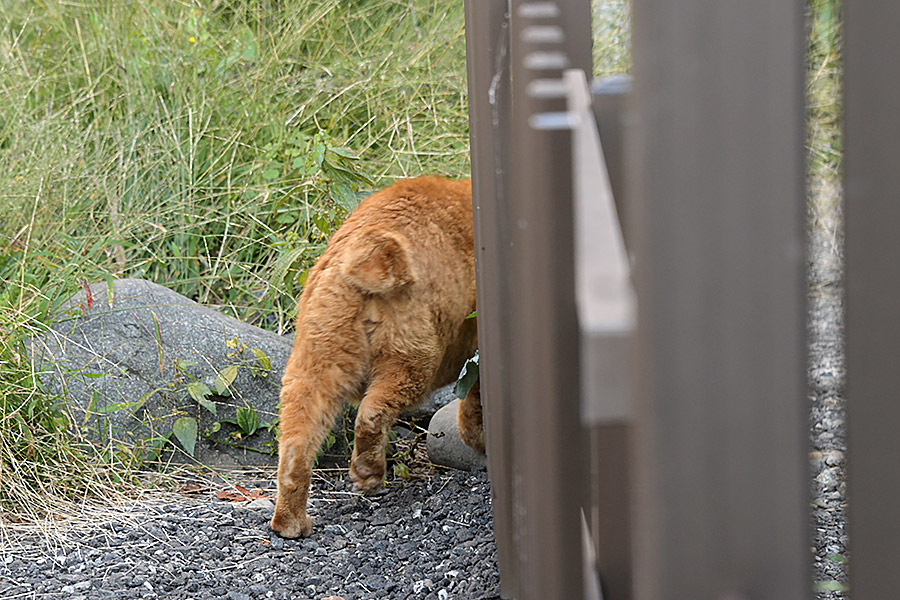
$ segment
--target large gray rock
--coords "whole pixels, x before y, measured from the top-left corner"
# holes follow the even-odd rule
[[[106,282],[90,286],[90,301],[85,290],[78,293],[60,307],[48,333],[32,341],[34,363],[44,374],[43,379],[52,391],[65,394],[74,422],[85,425],[95,443],[121,442],[138,449],[152,447],[154,440],[170,434],[176,421],[184,416],[195,419],[199,427],[194,457],[206,464],[267,464],[276,461],[274,436],[265,425],[275,421],[281,375],[292,345],[289,339],[246,324],[190,300],[162,286],[144,280],[128,279],[114,281],[111,294]],[[235,424],[239,407],[252,418],[251,407],[262,425],[252,436],[243,435]]]
[[[429,423],[426,444],[429,460],[436,464],[462,470],[470,470],[485,467],[487,462],[485,454],[466,445],[461,439],[457,425],[457,410],[460,400],[455,399],[436,412]]]
[[[98,446],[121,443],[137,452],[151,452],[154,442],[166,438],[181,447],[172,431],[179,418],[193,419],[199,427],[193,457],[206,465],[269,464],[277,462],[275,436],[266,425],[276,422],[281,377],[293,343],[290,339],[244,323],[199,304],[164,287],[145,280],[127,279],[114,281],[111,294],[105,282],[90,286],[90,295],[81,290],[59,308],[48,333],[30,342],[33,360],[49,390],[64,395],[74,420]],[[335,443],[325,455],[329,463],[341,462],[348,452],[344,429],[353,427],[351,410],[336,424]],[[420,407],[408,415],[424,423],[453,397],[449,387],[438,390]],[[261,426],[252,436],[243,435],[236,424],[239,408],[246,416],[249,407],[258,415]],[[188,460],[183,451],[174,454],[174,460]],[[203,406],[216,407],[214,413]]]

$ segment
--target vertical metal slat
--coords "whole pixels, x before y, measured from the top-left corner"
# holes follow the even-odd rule
[[[851,552],[850,556],[851,592],[855,600],[865,600],[895,597],[900,586],[900,571],[895,567],[900,559],[900,510],[896,507],[900,489],[900,447],[897,430],[900,419],[897,374],[900,355],[900,168],[900,40],[895,27],[900,18],[900,3],[885,0],[871,2],[847,2],[844,7],[845,216],[848,464],[848,521]]]
[[[730,598],[809,598],[807,516],[804,263],[803,34],[802,3],[779,0],[715,3],[698,0],[635,0],[633,11],[636,131],[629,139],[633,171],[627,183],[635,204],[628,217],[637,257],[635,277],[639,301],[638,340],[641,358],[635,443],[636,485],[635,591],[637,599]]]
[[[509,391],[507,359],[510,344],[507,308],[509,303],[508,232],[507,160],[510,137],[509,27],[506,0],[465,0],[471,160],[475,229],[481,392],[484,414],[489,471],[491,480],[495,534],[501,578],[501,594],[507,598],[517,597],[517,577],[513,535],[513,478],[511,412],[514,400]]]

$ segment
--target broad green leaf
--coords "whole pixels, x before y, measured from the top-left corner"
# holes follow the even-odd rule
[[[198,433],[198,425],[196,419],[187,416],[182,417],[175,421],[172,432],[185,450],[189,455],[194,456],[194,452]]]
[[[216,404],[207,398],[212,395],[212,390],[205,384],[199,381],[194,381],[187,385],[188,394],[203,407],[215,415],[216,414]]]
[[[251,407],[241,407],[236,410],[237,414],[236,418],[238,426],[244,435],[251,435],[255,433],[259,427],[260,420],[257,411]]]
[[[359,204],[357,197],[351,186],[348,183],[339,182],[331,184],[330,189],[331,196],[334,201],[349,212],[354,210]]]
[[[455,385],[454,392],[456,396],[461,399],[465,398],[478,380],[479,368],[479,355],[477,353],[465,363]]]
[[[243,48],[241,54],[241,58],[248,61],[255,62],[258,57],[258,47],[253,35],[252,31],[245,27],[241,34],[241,41]]]
[[[217,394],[221,395],[225,394],[228,389],[234,381],[237,375],[238,369],[236,365],[230,365],[219,371],[214,382],[214,388]]]
[[[148,462],[154,462],[159,458],[161,451],[165,444],[169,442],[170,434],[166,436],[158,436],[142,440],[135,448],[143,448],[145,453],[144,460]]]
[[[271,370],[271,363],[269,357],[261,350],[257,348],[250,348],[256,358],[260,368],[267,372]]]

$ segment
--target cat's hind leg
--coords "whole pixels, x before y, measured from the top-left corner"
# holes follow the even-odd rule
[[[386,468],[385,454],[390,429],[401,412],[416,405],[429,390],[427,385],[432,381],[434,369],[433,362],[421,357],[416,360],[395,359],[381,362],[373,370],[373,378],[360,404],[356,419],[354,447],[349,474],[357,490],[369,493],[376,491],[382,484]]]
[[[313,462],[319,449],[341,410],[344,399],[349,396],[344,377],[326,378],[317,378],[291,371],[290,362],[282,384],[281,398],[278,479],[275,512],[270,524],[272,529],[285,538],[307,537],[312,531],[313,524],[307,513],[307,503]]]
[[[485,452],[485,445],[482,406],[480,396],[480,383],[476,381],[465,398],[460,401],[457,411],[457,425],[461,438],[465,444],[481,452]]]

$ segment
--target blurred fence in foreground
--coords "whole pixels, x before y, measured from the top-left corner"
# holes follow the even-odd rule
[[[633,0],[634,78],[591,82],[590,2],[465,1],[482,383],[502,592],[507,599],[701,599],[800,598],[811,597],[808,503],[805,320],[804,4],[780,0],[716,3],[693,0]],[[860,382],[851,464],[855,478],[854,598],[884,598],[899,587],[885,560],[896,561],[900,527],[889,517],[879,532],[874,504],[899,496],[896,478],[875,492],[876,480],[864,476],[869,452],[899,460],[893,417],[857,432],[867,414],[877,421],[880,409],[863,398],[886,398],[889,373],[899,354],[900,328],[886,326],[898,311],[878,283],[900,284],[900,236],[886,204],[900,177],[900,79],[875,56],[900,56],[900,37],[889,33],[890,15],[853,7],[847,4],[847,81],[862,91],[847,93],[847,137],[850,369],[876,348],[882,353]],[[865,195],[870,211],[855,216],[853,194]],[[889,108],[889,119],[881,126],[871,116]],[[884,1],[873,3],[886,13],[900,10]]]

